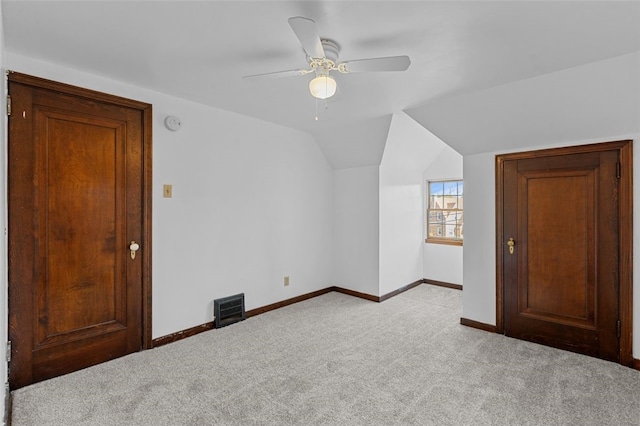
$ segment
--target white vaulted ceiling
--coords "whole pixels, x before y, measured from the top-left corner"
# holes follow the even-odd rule
[[[379,164],[392,113],[412,110],[411,116],[425,126],[452,126],[432,107],[442,100],[634,52],[640,51],[640,2],[474,1],[466,2],[398,1],[48,1],[2,0],[6,49],[12,53],[41,59],[312,133],[334,168]],[[241,78],[246,75],[305,67],[305,55],[286,19],[299,15],[315,20],[321,37],[333,39],[341,45],[340,58],[344,60],[408,54],[413,62],[406,72],[335,75],[341,95],[326,104],[319,102],[319,120],[314,120],[316,105],[307,88],[311,76],[297,76],[267,81],[252,81]],[[466,147],[458,141],[455,148],[464,154]]]

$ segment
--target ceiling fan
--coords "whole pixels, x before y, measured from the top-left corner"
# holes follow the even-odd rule
[[[339,62],[339,45],[330,39],[320,39],[315,22],[311,19],[302,17],[292,17],[287,20],[300,42],[305,52],[309,68],[280,71],[246,76],[243,78],[262,79],[268,79],[315,73],[315,77],[309,82],[309,89],[312,96],[318,99],[326,99],[331,97],[336,93],[337,83],[330,74],[332,70],[342,73],[399,71],[404,71],[410,66],[410,58],[406,56],[397,56],[343,61]]]

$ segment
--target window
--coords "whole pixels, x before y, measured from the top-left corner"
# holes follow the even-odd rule
[[[427,181],[427,236],[425,241],[429,243],[434,243],[462,245],[463,237],[463,180],[452,180],[450,181]]]

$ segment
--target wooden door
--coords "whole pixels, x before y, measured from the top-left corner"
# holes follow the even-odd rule
[[[9,77],[9,91],[12,106],[9,122],[8,183],[9,207],[9,337],[13,344],[9,376],[11,388],[15,388],[80,369],[140,350],[150,338],[149,313],[150,224],[149,219],[150,154],[149,105],[13,73]],[[133,240],[141,247],[132,258],[129,246]]]
[[[621,361],[622,312],[620,307],[621,295],[621,256],[630,260],[630,242],[621,240],[621,213],[630,216],[630,211],[621,212],[621,206],[630,206],[629,200],[620,203],[621,159],[621,144],[600,144],[576,149],[550,150],[531,155],[514,155],[501,158],[501,196],[499,203],[501,225],[499,254],[503,295],[502,330],[506,335],[617,362]],[[630,277],[625,277],[623,286],[630,286]],[[631,173],[629,163],[625,172]]]

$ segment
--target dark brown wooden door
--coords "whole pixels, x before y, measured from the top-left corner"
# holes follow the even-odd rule
[[[10,386],[15,388],[80,369],[140,350],[143,345],[143,253],[145,249],[144,180],[144,112],[140,108],[128,107],[59,91],[30,85],[30,79],[10,78],[9,91],[13,103],[9,124],[9,337],[12,342],[12,359],[10,365]],[[142,247],[133,259],[128,246],[133,240]]]
[[[503,223],[502,246],[504,297],[504,331],[506,335],[614,361],[620,361],[619,325],[619,204],[618,195],[619,173],[619,154],[617,149],[602,151],[508,160],[504,161],[503,186]]]

